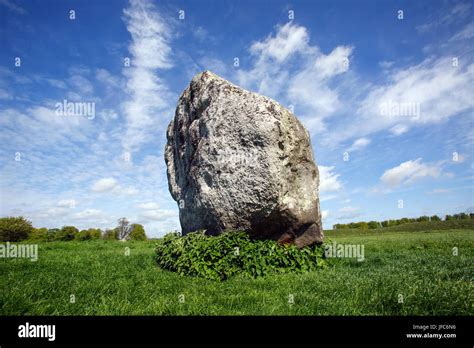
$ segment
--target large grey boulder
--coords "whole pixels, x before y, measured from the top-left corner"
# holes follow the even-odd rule
[[[188,87],[180,97],[174,118],[168,126],[165,154],[169,187],[172,196],[178,203],[183,234],[202,229],[213,235],[230,230],[244,230],[257,239],[273,239],[283,243],[293,243],[300,247],[322,242],[323,238],[318,192],[319,174],[314,160],[308,132],[292,113],[276,102],[264,96],[245,90],[210,72],[206,71],[195,76]]]

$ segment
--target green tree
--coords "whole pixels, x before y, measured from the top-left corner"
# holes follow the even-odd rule
[[[79,241],[83,241],[92,239],[89,237],[91,237],[88,230],[81,230],[81,231],[75,234],[75,238],[73,238]]]
[[[362,222],[358,222],[354,224],[355,228],[360,229],[368,229],[368,225],[367,222],[361,221]]]
[[[79,232],[77,228],[73,226],[63,226],[60,231],[56,234],[56,240],[65,241],[69,241],[74,239],[76,234]]]
[[[445,217],[445,221],[455,220],[453,219],[455,218],[451,215],[446,215]]]
[[[129,237],[130,240],[141,240],[139,241],[147,240],[147,239],[144,228],[141,224],[132,224],[132,229],[130,234]]]
[[[117,235],[115,229],[106,229],[102,237],[105,240],[115,240],[117,239]]]
[[[417,221],[418,222],[429,221],[429,217],[425,215],[423,216],[421,216],[416,219]]]
[[[32,223],[24,218],[25,217],[6,217],[0,218],[0,242],[16,242],[24,240],[28,238],[33,229]]]
[[[379,228],[379,223],[376,221],[369,221],[368,224],[368,228],[371,229],[375,229]]]
[[[52,241],[57,240],[57,236],[58,236],[61,230],[57,228],[52,228],[54,229],[48,229],[47,240],[48,241]]]
[[[434,215],[430,217],[431,221],[441,221],[441,218],[439,216],[435,215]]]
[[[29,236],[29,240],[36,241],[47,241],[48,239],[48,229],[46,228],[34,228],[30,234]]]
[[[75,235],[75,239],[81,241],[92,240],[96,239],[100,239],[102,235],[102,231],[100,229],[90,228],[86,230],[81,230],[80,232]]]
[[[91,228],[87,231],[89,231],[90,239],[92,240],[96,240],[101,238],[102,236],[102,231],[99,229],[94,228]]]
[[[399,220],[399,224],[405,224],[410,222],[411,221],[407,218],[403,218]]]

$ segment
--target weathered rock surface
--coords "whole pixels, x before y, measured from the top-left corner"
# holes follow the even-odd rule
[[[283,243],[294,243],[299,247],[322,242],[323,236],[318,196],[319,174],[314,160],[308,132],[293,114],[273,100],[240,88],[210,72],[206,71],[195,76],[180,98],[175,115],[168,128],[165,158],[170,192],[180,207],[180,220],[183,234],[202,229],[206,229],[208,234],[218,234],[227,230],[244,230],[257,239],[273,239]]]

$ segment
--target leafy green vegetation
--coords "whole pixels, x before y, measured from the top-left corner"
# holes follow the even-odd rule
[[[119,224],[126,222],[126,227],[121,229],[121,225],[113,229],[107,229],[104,233],[101,229],[93,228],[79,231],[75,226],[64,226],[60,229],[56,228],[49,229],[45,228],[33,228],[31,222],[20,216],[21,217],[0,217],[0,242],[18,242],[28,240],[35,242],[46,241],[70,241],[74,240],[78,241],[97,240],[95,239],[113,240],[120,239],[141,241],[148,240],[143,225],[139,224],[131,224],[124,218],[119,219]]]
[[[237,274],[254,278],[274,273],[293,273],[307,271],[313,271],[325,264],[323,258],[324,250],[322,246],[307,247],[299,249],[292,245],[279,246],[277,242],[268,240],[264,241],[252,241],[245,232],[238,232],[226,233],[213,237],[207,236],[201,232],[195,232],[182,237],[176,233],[171,233],[158,240],[156,247],[156,261],[161,268],[176,272],[181,275],[197,276],[213,280],[224,280]]]
[[[33,230],[31,222],[22,217],[2,217],[0,220],[0,242],[7,242],[5,241],[15,242],[27,239]]]
[[[238,275],[222,282],[181,275],[158,268],[155,258],[155,243],[150,241],[136,242],[121,242],[100,240],[38,243],[38,260],[0,258],[0,315],[7,315],[474,315],[472,300],[474,271],[474,230],[470,228],[432,231],[365,230],[330,231],[326,234],[335,242],[345,244],[361,243],[365,246],[365,259],[362,263],[354,259],[332,258],[324,268],[302,273],[271,274],[255,279]]]
[[[102,235],[102,233],[100,229],[97,229],[91,228],[87,230],[82,230],[75,235],[75,239],[81,241],[89,240],[93,240],[100,239]]]
[[[129,236],[130,240],[141,241],[147,240],[147,239],[143,225],[139,224],[132,224],[132,228]]]

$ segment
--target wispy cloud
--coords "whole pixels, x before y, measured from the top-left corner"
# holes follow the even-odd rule
[[[443,26],[451,25],[467,17],[472,14],[471,10],[472,6],[470,2],[460,2],[449,8],[444,6],[439,6],[438,13],[434,15],[432,20],[414,27],[420,33],[426,33],[436,29]]]
[[[154,5],[151,1],[143,1],[131,0],[129,6],[124,11],[124,20],[132,39],[128,49],[131,55],[131,65],[123,69],[124,74],[128,80],[126,86],[130,96],[130,100],[124,103],[123,107],[126,117],[127,129],[122,141],[124,148],[132,151],[150,140],[150,135],[157,127],[163,125],[165,119],[164,110],[170,109],[170,92],[166,83],[159,75],[159,71],[171,68],[173,64],[171,57],[171,47],[169,43],[172,36],[172,30]]]
[[[343,208],[338,209],[338,214],[336,218],[341,220],[352,219],[362,216],[362,214],[359,207],[347,206],[341,207]]]
[[[8,10],[16,13],[22,15],[27,14],[27,12],[25,9],[11,1],[7,0],[0,0],[0,5],[1,5],[5,6]]]
[[[353,137],[353,134],[368,135],[386,129],[391,129],[392,134],[399,135],[405,132],[411,127],[441,122],[461,113],[466,112],[474,107],[474,102],[471,93],[474,82],[474,64],[454,66],[451,56],[437,59],[429,58],[417,65],[402,69],[396,70],[390,75],[388,83],[373,86],[368,94],[360,103],[352,122],[338,126],[330,136],[333,141],[340,141]]]
[[[371,140],[365,137],[363,137],[355,140],[352,144],[347,150],[348,152],[352,152],[361,150],[365,148],[366,146],[370,144]]]

